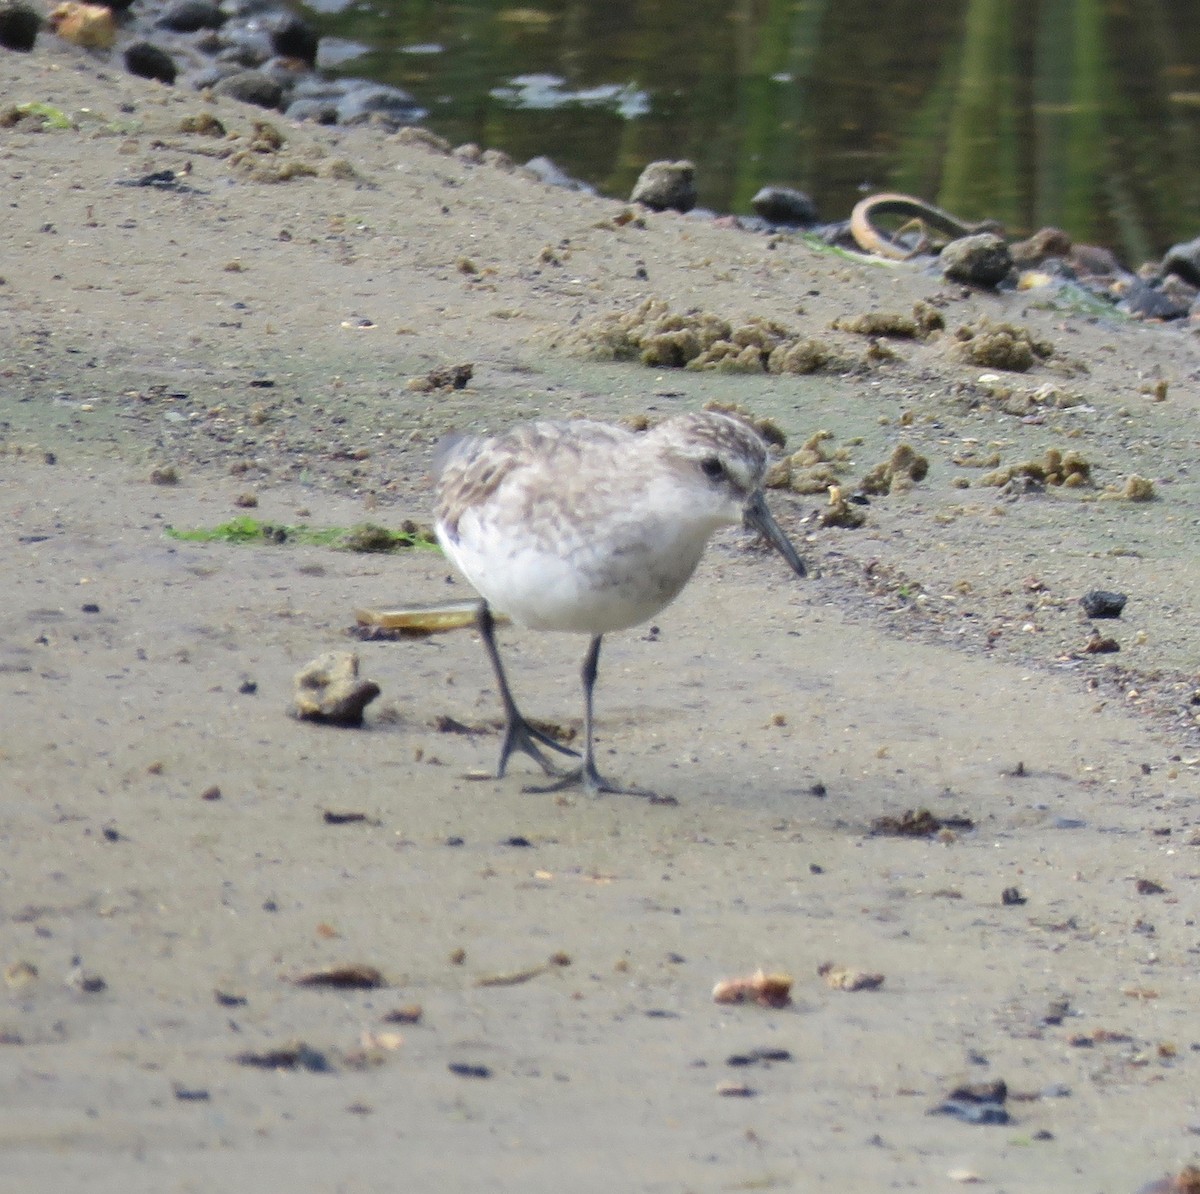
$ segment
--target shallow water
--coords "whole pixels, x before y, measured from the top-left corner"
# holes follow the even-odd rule
[[[506,150],[521,161],[542,153],[607,194],[626,196],[647,160],[687,157],[697,162],[701,204],[719,211],[749,212],[749,199],[764,183],[798,186],[816,198],[823,220],[844,219],[861,194],[893,188],[927,197],[967,218],[999,218],[1013,234],[1056,223],[1078,239],[1111,245],[1133,265],[1200,233],[1200,32],[1195,0],[870,0],[544,0],[519,7],[486,0],[428,3],[397,0],[314,0],[314,18],[326,39],[323,61],[338,72],[383,80],[411,91],[431,112],[427,124],[456,143],[469,140]]]

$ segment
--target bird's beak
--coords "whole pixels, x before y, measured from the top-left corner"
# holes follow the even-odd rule
[[[803,561],[768,509],[763,492],[759,489],[751,497],[744,508],[744,521],[746,525],[758,531],[783,557],[796,574],[801,577],[806,576],[806,568]]]

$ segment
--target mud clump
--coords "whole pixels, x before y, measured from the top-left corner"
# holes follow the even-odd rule
[[[636,361],[653,368],[683,368],[734,373],[808,374],[825,368],[848,369],[852,363],[842,360],[825,342],[800,335],[770,319],[756,316],[738,325],[720,315],[710,311],[674,312],[663,301],[649,298],[630,311],[609,313],[568,336],[565,343],[591,360]]]
[[[826,528],[835,527],[846,529],[857,529],[866,523],[866,515],[861,505],[851,503],[845,496],[839,486],[834,485],[829,488],[829,504],[821,513],[818,518],[819,525]]]
[[[1052,383],[1045,383],[1032,389],[1018,385],[996,373],[984,373],[976,380],[975,389],[988,399],[990,403],[1003,413],[1022,418],[1052,409],[1062,410],[1084,404],[1084,400],[1078,393],[1064,389]]]
[[[573,344],[583,355],[598,360],[639,361],[653,367],[683,367],[717,341],[728,339],[732,331],[730,323],[710,312],[695,312],[684,315],[672,313],[665,302],[649,298],[631,310],[606,314],[572,336]]]
[[[230,165],[241,170],[253,181],[268,183],[281,183],[304,177],[318,177],[318,168],[309,162],[283,154],[288,140],[276,125],[264,120],[254,120],[251,134],[244,141],[242,148],[235,150],[229,157]],[[323,151],[314,151],[319,156],[324,156]]]
[[[396,536],[387,528],[371,523],[364,523],[351,528],[341,540],[341,545],[344,550],[363,554],[389,552],[396,546]]]
[[[1149,502],[1157,499],[1155,487],[1152,481],[1137,474],[1132,474],[1126,480],[1120,491],[1119,496],[1125,500],[1133,502]]]
[[[834,329],[861,335],[916,339],[925,339],[945,326],[944,316],[931,304],[922,300],[915,303],[911,316],[893,312],[866,312],[856,316],[835,319],[832,325]]]
[[[745,323],[728,329],[726,333],[704,346],[698,354],[686,362],[687,369],[735,373],[810,373],[820,369],[831,361],[831,353],[817,341],[799,338],[787,328],[772,320],[755,317]],[[714,326],[711,316],[705,325],[710,331]]]
[[[297,718],[335,726],[361,727],[366,706],[380,694],[380,686],[372,681],[359,679],[359,658],[354,652],[327,652],[306,665],[295,675],[294,714]]]
[[[860,483],[861,490],[865,493],[875,495],[886,495],[894,491],[902,491],[921,481],[927,476],[929,469],[928,458],[916,452],[908,443],[901,443],[894,450],[888,460],[877,465],[866,474]]]
[[[187,116],[181,119],[179,126],[179,133],[219,137],[224,137],[228,134],[225,126],[217,117],[210,112],[205,111],[200,113]]]
[[[791,1004],[792,975],[784,973],[769,974],[760,969],[753,974],[719,981],[713,988],[712,997],[713,1001],[720,1004],[736,1004],[753,1002],[768,1008],[782,1008]]]
[[[694,370],[710,369],[721,372],[737,372],[764,373],[768,371],[771,354],[791,339],[791,333],[781,325],[771,320],[756,318],[731,330],[728,337],[714,341],[697,356],[688,362],[686,368]]]
[[[439,390],[460,390],[465,389],[473,377],[474,371],[473,363],[468,362],[454,365],[437,367],[423,376],[410,379],[406,384],[406,389],[419,392],[431,392]]]
[[[885,983],[885,976],[881,973],[868,972],[826,961],[818,967],[817,973],[832,989],[850,992],[879,989]]]
[[[818,430],[796,452],[775,462],[768,468],[763,487],[777,489],[789,489],[798,494],[814,494],[823,493],[838,485],[842,474],[848,471],[851,461],[849,450],[844,447],[832,448],[833,434],[827,430]]]
[[[915,810],[906,810],[898,817],[891,815],[878,816],[871,822],[869,831],[872,836],[931,837],[945,830],[958,831],[974,829],[974,821],[967,816],[937,817],[926,808]]]
[[[1035,363],[1049,359],[1054,353],[1053,346],[1048,342],[1034,339],[1026,328],[1008,323],[993,324],[985,319],[975,324],[961,325],[954,333],[959,354],[967,361],[980,366],[1014,372],[1027,372]]]
[[[789,344],[781,344],[772,353],[768,361],[768,371],[773,373],[802,375],[816,372],[828,366],[839,367],[833,353],[819,341],[810,338],[797,340]]]
[[[1071,450],[1064,452],[1052,447],[1039,459],[1033,459],[993,470],[980,478],[980,484],[1001,487],[1015,480],[1023,479],[1034,482],[1038,485],[1063,486],[1070,488],[1086,487],[1092,485],[1091,464],[1078,452]]]

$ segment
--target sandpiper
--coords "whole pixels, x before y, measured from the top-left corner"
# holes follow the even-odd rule
[[[482,597],[477,622],[499,689],[507,721],[496,776],[503,776],[513,751],[526,753],[557,780],[540,791],[581,784],[591,792],[650,793],[603,778],[595,766],[593,699],[602,636],[649,620],[677,596],[692,575],[714,530],[743,521],[763,534],[799,576],[805,576],[805,564],[769,512],[761,488],[767,457],[765,442],[751,424],[733,415],[706,411],[673,417],[644,432],[588,420],[542,421],[520,425],[499,436],[449,439],[440,450],[435,516],[437,536],[445,552]],[[493,609],[532,629],[581,633],[590,637],[582,668],[585,743],[582,765],[563,774],[541,747],[574,756],[576,752],[530,725],[515,703],[496,645]]]

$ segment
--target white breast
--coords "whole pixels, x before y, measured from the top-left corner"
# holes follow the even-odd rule
[[[629,628],[650,618],[677,596],[693,573],[714,526],[672,517],[624,518],[601,534],[578,522],[563,523],[553,543],[542,537],[527,537],[500,523],[485,510],[469,512],[459,523],[457,543],[438,532],[449,557],[494,609],[533,629],[598,634]]]

